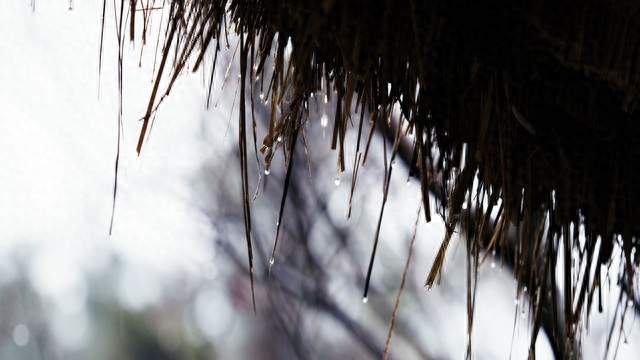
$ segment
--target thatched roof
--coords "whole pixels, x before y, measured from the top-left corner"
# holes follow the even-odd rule
[[[276,145],[274,139],[282,137],[286,157],[291,152],[307,118],[311,93],[320,92],[337,99],[332,139],[344,166],[343,142],[346,131],[358,131],[357,121],[373,121],[388,131],[394,105],[401,109],[401,125],[394,149],[403,141],[411,143],[413,155],[405,159],[422,181],[424,202],[428,209],[427,191],[435,181],[454,183],[450,191],[439,194],[447,208],[445,219],[448,231],[427,282],[430,287],[438,278],[449,239],[461,221],[469,230],[469,248],[476,265],[485,251],[513,247],[515,273],[521,288],[526,286],[531,293],[553,291],[552,301],[533,301],[534,339],[548,305],[568,340],[562,347],[572,348],[585,306],[590,308],[601,281],[598,271],[573,276],[571,266],[559,267],[557,255],[563,253],[565,264],[585,264],[589,269],[610,262],[615,244],[621,245],[624,270],[621,281],[633,301],[640,242],[640,171],[640,144],[636,141],[640,128],[640,1],[514,1],[500,0],[460,1],[376,0],[180,1],[172,0],[157,84],[162,76],[175,78],[186,67],[200,68],[205,50],[221,51],[228,27],[240,34],[241,98],[247,98],[257,76],[261,76],[267,97],[271,98],[271,125],[262,145],[267,168]],[[249,111],[240,100],[240,146],[248,246],[251,259],[250,218],[246,153],[251,131]],[[140,138],[139,151],[159,95],[157,88],[152,95]],[[565,284],[557,284],[553,273],[564,273]],[[353,109],[368,116],[351,119]],[[442,156],[433,159],[431,149],[437,148]],[[509,239],[510,229],[516,229],[516,239]],[[290,57],[285,53],[290,41]]]

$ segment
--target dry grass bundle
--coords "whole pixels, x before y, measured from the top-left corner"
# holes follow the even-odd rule
[[[504,0],[452,1],[385,0],[319,1],[173,0],[164,5],[169,13],[160,65],[137,147],[140,152],[152,114],[158,105],[162,77],[170,79],[165,96],[178,75],[188,68],[198,71],[209,48],[217,55],[224,43],[227,31],[236,31],[241,38],[236,51],[241,67],[239,149],[241,157],[246,235],[251,270],[251,223],[247,171],[247,149],[250,133],[256,141],[255,124],[244,104],[258,76],[271,105],[270,126],[261,146],[267,169],[280,138],[285,157],[291,154],[308,118],[311,98],[317,92],[336,99],[337,107],[333,121],[332,147],[339,151],[340,167],[345,170],[344,137],[351,128],[352,108],[360,114],[360,122],[370,121],[392,138],[394,158],[409,143],[405,160],[421,180],[426,218],[430,220],[428,189],[438,188],[447,212],[444,217],[448,231],[426,282],[429,287],[439,279],[447,246],[457,226],[467,229],[470,266],[469,307],[473,305],[474,272],[485,254],[497,249],[511,256],[519,286],[532,296],[533,330],[531,352],[541,326],[548,321],[546,329],[566,341],[554,344],[557,354],[577,356],[578,327],[591,310],[601,282],[600,265],[611,263],[615,246],[619,246],[624,269],[620,279],[629,301],[636,302],[640,223],[640,171],[640,145],[634,140],[640,132],[640,1],[508,1]],[[130,37],[134,39],[134,14],[150,15],[161,2],[130,0]],[[400,120],[390,121],[394,108],[400,108]],[[356,157],[354,172],[367,155]],[[555,274],[560,272],[564,281],[557,283]],[[437,148],[441,156],[433,157],[432,149]],[[287,181],[281,208],[285,205]]]

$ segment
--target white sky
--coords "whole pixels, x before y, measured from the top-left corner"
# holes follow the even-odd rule
[[[37,242],[38,246],[62,248],[65,242],[79,250],[107,244],[121,250],[121,254],[171,272],[171,263],[181,267],[206,260],[203,244],[198,242],[210,231],[204,218],[189,207],[191,194],[187,184],[203,159],[197,155],[204,139],[198,137],[200,115],[204,107],[199,84],[185,80],[176,92],[182,95],[170,98],[156,124],[152,140],[138,159],[133,150],[139,129],[138,117],[149,93],[150,68],[135,67],[137,48],[127,47],[125,85],[124,133],[114,235],[109,238],[108,229],[111,207],[117,132],[117,93],[115,69],[113,18],[108,16],[101,91],[98,99],[98,56],[100,29],[100,1],[77,1],[75,11],[68,11],[64,1],[39,1],[34,13],[27,2],[6,1],[3,7],[0,30],[11,36],[0,41],[0,65],[3,140],[0,144],[0,154],[5,171],[0,173],[0,182],[13,196],[0,198],[1,231],[4,235],[3,242]]]
[[[140,124],[137,120],[143,112],[150,92],[152,44],[147,50],[143,68],[136,67],[140,49],[127,44],[125,53],[124,134],[114,233],[108,237],[117,133],[117,99],[115,39],[113,12],[108,11],[105,49],[99,99],[98,94],[98,59],[101,0],[75,0],[75,11],[68,11],[67,0],[36,1],[36,12],[31,11],[30,1],[0,0],[0,115],[0,184],[5,195],[0,196],[0,263],[26,248],[34,259],[28,273],[37,289],[47,296],[63,299],[86,290],[80,272],[104,269],[108,264],[105,254],[118,253],[133,270],[117,290],[132,307],[143,306],[158,297],[157,280],[186,275],[199,278],[205,269],[210,269],[213,248],[208,244],[214,232],[205,216],[194,205],[191,181],[211,152],[209,146],[229,146],[221,142],[211,145],[211,137],[202,136],[202,117],[205,112],[202,79],[195,75],[180,80],[162,108],[140,158],[134,153]],[[495,346],[495,356],[508,356],[513,311],[498,318],[489,310],[478,314],[475,345],[482,348],[486,342]],[[442,317],[442,331],[451,331],[453,336],[465,335],[464,298],[459,298],[462,310]],[[504,308],[495,304],[513,302],[511,297],[496,299],[495,291],[507,293],[514,290],[508,286],[494,284],[479,299],[480,306]],[[225,124],[229,117],[221,110],[211,110],[207,114]],[[492,334],[486,329],[495,329],[496,318],[506,325],[499,332]],[[637,349],[637,343],[620,350],[632,355]],[[602,358],[595,350],[584,358]],[[634,358],[621,352],[619,359]],[[636,328],[629,336],[638,339]],[[8,270],[0,278],[11,276]]]

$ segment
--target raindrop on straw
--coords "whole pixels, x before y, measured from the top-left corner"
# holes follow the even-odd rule
[[[363,297],[362,301],[365,305],[368,301],[368,297],[366,295],[365,297]]]
[[[324,139],[325,135],[326,137],[325,130],[328,124],[328,118],[326,114],[327,113],[323,113],[322,117],[321,118],[322,135]]]
[[[271,259],[269,261],[268,273],[271,274],[272,269],[275,262],[274,256],[273,258],[272,256]]]
[[[328,117],[325,112],[325,114],[322,115],[321,120],[321,126],[324,128],[326,128],[328,124]]]

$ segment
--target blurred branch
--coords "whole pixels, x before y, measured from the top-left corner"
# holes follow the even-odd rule
[[[269,283],[277,285],[279,290],[281,290],[289,297],[323,311],[344,326],[354,337],[358,341],[364,346],[374,358],[379,358],[382,354],[382,347],[380,344],[369,331],[354,320],[331,299],[326,294],[323,290],[315,289],[305,286],[300,289],[295,289],[290,286],[291,282],[283,281],[277,281],[279,274],[283,271],[282,268],[286,264],[282,263],[279,266],[274,268],[271,275],[275,280],[269,281]],[[219,240],[218,243],[237,267],[248,275],[247,271],[243,264],[243,261],[234,248],[226,241]],[[274,306],[275,313],[279,311],[279,306]],[[295,339],[293,334],[287,334],[291,339]],[[264,281],[264,279],[257,277],[257,281]]]

